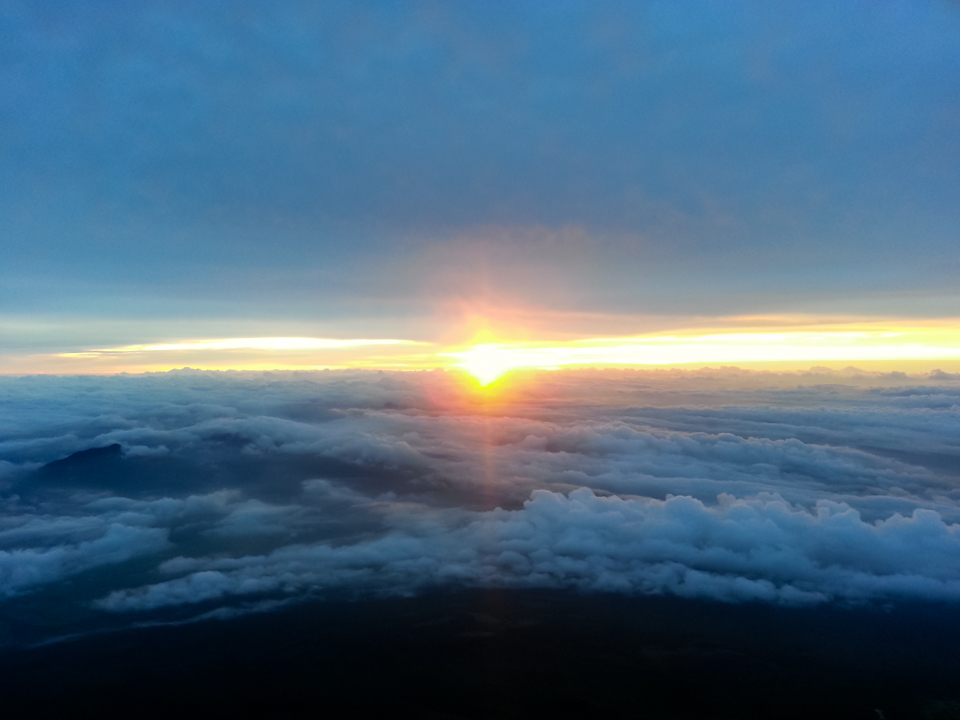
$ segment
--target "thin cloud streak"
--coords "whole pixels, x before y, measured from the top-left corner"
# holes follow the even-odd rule
[[[88,357],[114,354],[206,350],[313,350],[351,348],[369,346],[400,345],[422,345],[427,343],[409,340],[393,339],[341,339],[298,337],[254,337],[252,338],[233,338],[210,340],[197,340],[172,343],[140,344],[90,350],[73,353],[58,353],[57,357]]]

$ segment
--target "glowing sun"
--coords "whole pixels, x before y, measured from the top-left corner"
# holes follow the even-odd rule
[[[472,346],[468,349],[460,352],[444,354],[460,359],[456,365],[475,378],[483,388],[488,386],[505,375],[509,371],[523,365],[522,361],[518,363],[514,352],[496,343],[486,343]]]

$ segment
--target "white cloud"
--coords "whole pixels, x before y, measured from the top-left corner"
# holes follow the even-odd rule
[[[723,496],[714,508],[686,496],[663,500],[599,497],[583,488],[567,496],[538,489],[520,511],[497,510],[473,514],[468,522],[414,533],[392,531],[380,538],[351,545],[291,545],[264,556],[168,562],[167,572],[187,571],[186,576],[144,587],[116,591],[99,602],[109,610],[140,610],[225,597],[275,592],[295,593],[345,587],[402,594],[445,583],[523,587],[574,587],[581,590],[671,594],[727,600],[761,600],[794,604],[828,600],[911,599],[960,600],[960,524],[947,524],[933,511],[916,509],[910,517],[896,515],[876,523],[864,522],[856,511],[844,504],[820,502],[813,512],[792,506],[776,496],[744,499]]]
[[[103,533],[95,539],[72,544],[56,545],[52,547],[32,547],[0,551],[0,596],[10,596],[21,593],[30,588],[73,575],[93,567],[121,562],[142,554],[158,552],[167,546],[167,530],[156,528],[140,528],[114,524],[104,528]]]

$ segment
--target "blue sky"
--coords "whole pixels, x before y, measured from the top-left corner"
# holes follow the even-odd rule
[[[810,314],[867,317],[956,318],[960,242],[960,6],[944,2],[737,2],[191,3],[147,2],[4,2],[0,8],[0,214],[3,218],[0,311],[8,351],[146,342],[181,337],[325,334],[434,340],[444,333],[450,304],[530,307],[539,311],[639,318],[625,334],[648,331],[657,317]]]

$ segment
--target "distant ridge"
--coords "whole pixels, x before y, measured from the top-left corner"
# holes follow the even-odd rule
[[[117,458],[121,457],[122,447],[118,442],[107,446],[91,448],[79,451],[72,454],[65,458],[47,463],[43,469],[65,468],[80,464],[85,464],[90,461]]]

